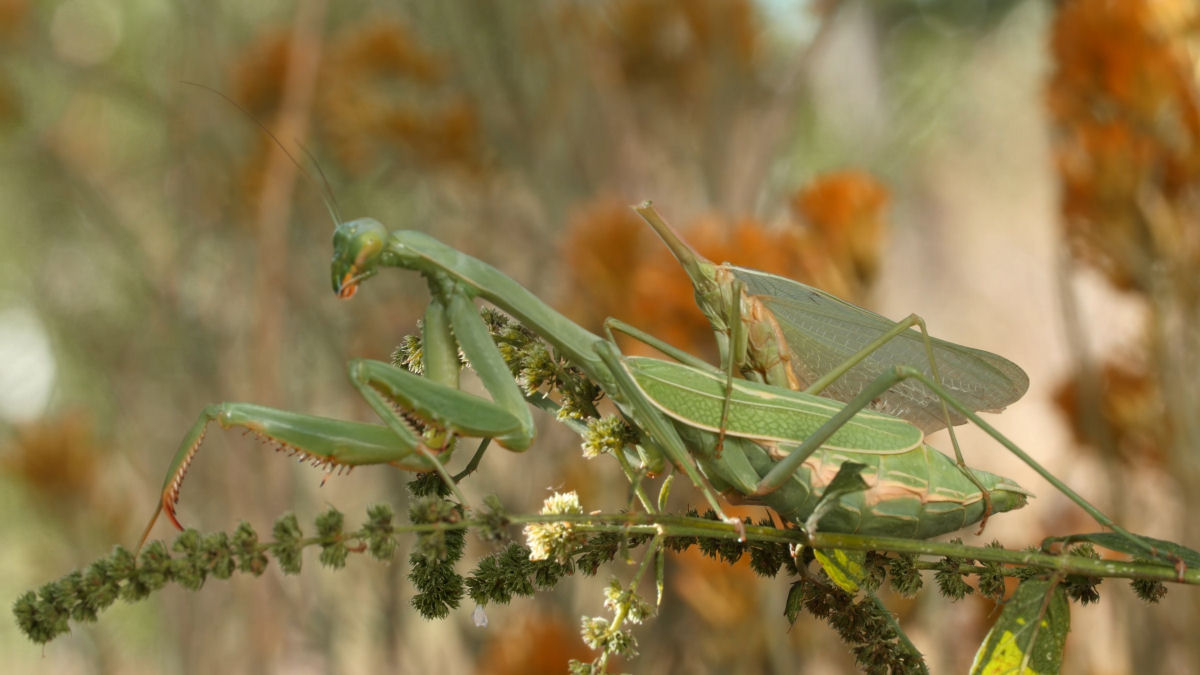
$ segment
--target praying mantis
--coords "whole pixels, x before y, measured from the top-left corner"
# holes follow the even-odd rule
[[[715,512],[723,513],[715,492],[764,502],[794,522],[803,522],[820,509],[822,519],[806,524],[829,531],[868,532],[925,538],[953,531],[982,519],[989,512],[1020,507],[1029,493],[1007,479],[967,468],[923,444],[923,431],[905,419],[864,409],[902,382],[917,381],[962,418],[973,421],[1045,476],[1057,480],[931,377],[907,364],[887,369],[844,404],[766,382],[727,378],[722,392],[722,371],[684,354],[673,354],[682,364],[623,357],[611,335],[604,339],[571,322],[499,270],[417,231],[389,231],[370,218],[342,223],[335,229],[331,281],[337,295],[347,299],[383,267],[397,267],[422,274],[432,295],[423,320],[424,375],[420,376],[377,361],[355,359],[349,365],[350,380],[383,424],[338,421],[245,403],[221,403],[206,408],[181,442],[168,470],[158,507],[142,538],[144,542],[161,511],[178,527],[176,508],[182,483],[210,422],[243,428],[330,471],[365,464],[390,464],[411,471],[437,471],[450,481],[443,467],[453,436],[483,437],[517,452],[530,447],[535,431],[526,398],[510,374],[473,301],[478,297],[514,317],[594,381],[635,428],[650,472],[672,463],[697,486]],[[842,497],[821,505],[822,488],[848,463],[865,464],[874,482],[852,500]],[[460,349],[492,398],[479,397],[458,390]],[[1104,525],[1116,526],[1079,496],[1056,482]],[[770,427],[787,421],[793,430],[773,436]]]

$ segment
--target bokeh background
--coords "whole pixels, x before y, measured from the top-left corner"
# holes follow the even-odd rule
[[[500,268],[589,327],[613,314],[709,357],[713,346],[681,272],[626,205],[649,198],[709,256],[800,278],[895,318],[917,311],[938,336],[1007,355],[1030,373],[1031,391],[994,422],[1069,483],[1135,531],[1200,544],[1200,422],[1197,257],[1200,246],[1200,15],[1189,0],[791,2],[786,0],[604,0],[592,2],[134,2],[0,0],[0,599],[15,597],[136,539],[152,509],[169,455],[202,406],[220,400],[246,400],[332,416],[370,419],[343,375],[350,356],[386,357],[419,316],[427,296],[416,275],[387,271],[347,304],[329,292],[330,219],[319,188],[254,122],[265,124],[310,172],[319,164],[345,217],[373,216],[392,227],[422,229]],[[601,615],[601,577],[569,580],[554,592],[489,609],[490,627],[475,629],[467,606],[442,622],[422,622],[408,606],[407,566],[356,559],[336,574],[307,559],[303,576],[212,581],[197,594],[172,588],[137,606],[121,605],[42,649],[23,640],[9,618],[0,618],[0,649],[11,672],[563,673],[567,658],[590,658],[578,635],[579,615]],[[637,631],[643,655],[628,670],[690,673],[853,672],[853,663],[828,627],[806,619],[789,629],[781,615],[788,584],[687,555],[671,559],[662,616]],[[404,505],[403,473],[364,468],[319,487],[321,474],[278,457],[236,433],[212,432],[183,492],[184,522],[214,531],[247,519],[263,531],[286,509],[310,518],[333,504],[358,523],[370,502]],[[1065,670],[1075,673],[1184,672],[1200,669],[1200,593],[1176,587],[1159,606],[1145,607],[1123,585],[1107,582],[1099,605],[1075,607]],[[550,488],[580,490],[586,508],[620,508],[628,491],[615,465],[581,459],[576,438],[545,419],[539,442],[525,455],[491,452],[467,494],[497,493],[512,510],[535,510]],[[996,609],[978,599],[952,604],[930,592],[892,605],[935,672],[964,672]],[[1052,534],[1095,529],[1081,512],[981,434],[965,435],[970,463],[1014,477],[1039,495],[1026,510],[994,519],[985,536],[1019,548]]]

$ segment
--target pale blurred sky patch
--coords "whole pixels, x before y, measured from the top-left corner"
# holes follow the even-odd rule
[[[27,308],[18,307],[0,310],[0,418],[9,423],[14,423],[32,420],[42,415],[49,402],[56,374],[56,365],[47,334],[37,316]]]

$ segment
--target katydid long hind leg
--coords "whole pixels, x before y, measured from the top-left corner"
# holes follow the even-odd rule
[[[914,379],[922,383],[943,400],[947,405],[993,438],[1086,512],[1099,524],[1112,530],[1152,557],[1156,557],[1154,546],[1135,534],[1123,528],[1087,500],[1064,483],[1013,442],[955,398],[945,389],[925,374],[909,366],[896,366],[878,377],[840,411],[783,459],[776,464],[760,482],[755,491],[756,496],[768,494],[783,484],[829,437],[855,414],[868,406],[878,396],[899,382],[908,379]]]
[[[813,382],[803,392],[818,395],[837,380],[893,339],[906,334],[912,327],[917,327],[920,331],[933,380],[941,386],[942,380],[939,374],[930,336],[923,318],[916,314],[911,314],[903,320],[852,355],[841,364]],[[980,490],[984,503],[984,510],[977,535],[982,533],[992,512],[991,498],[988,490],[968,468],[962,453],[954,428],[954,423],[944,398],[938,397],[943,419],[954,451],[956,463],[965,476]]]

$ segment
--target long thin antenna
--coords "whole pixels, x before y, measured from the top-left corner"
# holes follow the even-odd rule
[[[204,89],[222,98],[241,112],[258,126],[279,148],[301,172],[322,194],[322,201],[333,219],[336,226],[342,222],[333,191],[320,165],[310,151],[298,140],[294,141],[303,151],[316,169],[321,178],[319,183],[311,174],[286,148],[273,132],[244,107],[223,92],[207,85],[190,81],[180,80],[184,84]]]
[[[306,155],[311,163],[318,173],[328,198],[327,207],[333,217],[336,224],[343,222],[340,213],[332,188],[320,164],[306,146],[298,140],[294,140],[297,144]]]

